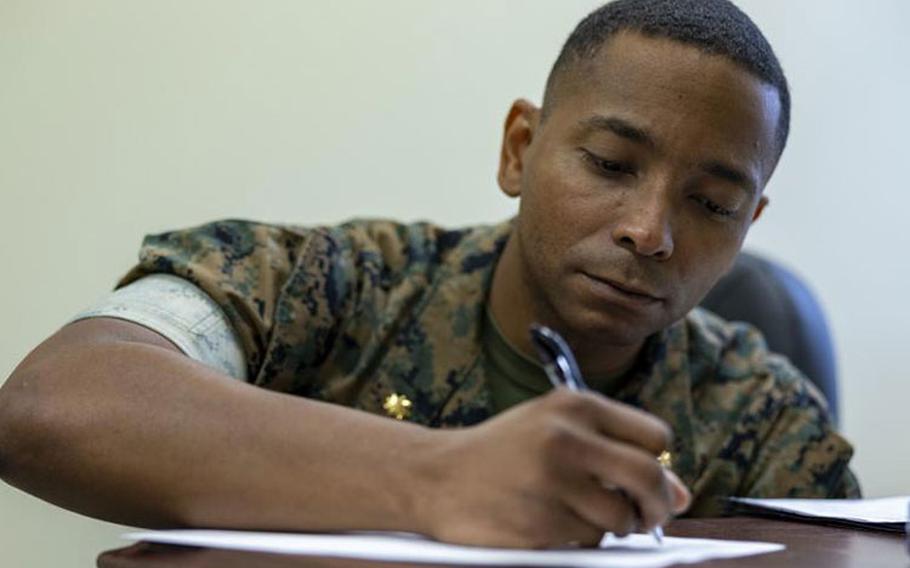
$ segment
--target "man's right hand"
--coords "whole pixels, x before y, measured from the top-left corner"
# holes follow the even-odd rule
[[[430,536],[440,540],[464,544],[532,548],[563,545],[574,542],[594,546],[607,531],[624,534],[637,530],[649,530],[686,509],[691,499],[689,491],[673,473],[662,468],[655,458],[670,445],[671,432],[661,420],[642,411],[594,393],[577,393],[562,388],[517,406],[480,425],[458,430],[440,430],[438,444],[427,457],[428,470],[433,472],[433,482],[422,497],[419,512]]]

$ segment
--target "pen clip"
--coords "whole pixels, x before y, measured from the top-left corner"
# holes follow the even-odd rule
[[[586,390],[586,386],[581,376],[580,370],[571,349],[563,338],[555,331],[548,327],[533,323],[530,328],[531,338],[546,373],[551,382],[555,386],[566,386],[572,390]]]

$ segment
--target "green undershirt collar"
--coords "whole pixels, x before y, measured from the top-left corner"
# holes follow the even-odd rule
[[[552,386],[539,362],[523,354],[504,337],[488,305],[484,312],[482,335],[484,358],[484,369],[493,406],[494,412],[498,413],[524,401],[552,390]],[[608,396],[613,395],[623,384],[625,375],[611,378],[585,378],[590,388]]]

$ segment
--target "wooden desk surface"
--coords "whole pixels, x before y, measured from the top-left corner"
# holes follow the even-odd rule
[[[787,545],[786,551],[730,560],[720,560],[690,565],[714,568],[746,568],[788,566],[840,568],[910,567],[910,559],[902,536],[882,533],[833,528],[795,522],[738,517],[711,519],[687,519],[675,521],[666,528],[667,535],[776,542]],[[98,568],[257,568],[442,568],[435,565],[404,564],[344,559],[278,555],[139,543],[129,547],[103,553],[98,558]]]

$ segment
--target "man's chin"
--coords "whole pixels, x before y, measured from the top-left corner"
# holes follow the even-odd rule
[[[642,344],[645,339],[667,326],[661,321],[656,321],[650,318],[635,317],[630,314],[606,313],[600,312],[586,311],[578,314],[566,314],[567,334],[571,335],[576,341],[585,343],[596,342],[618,347],[631,347]]]

